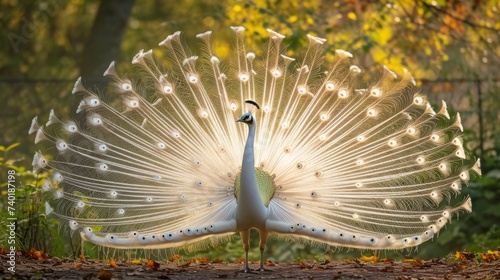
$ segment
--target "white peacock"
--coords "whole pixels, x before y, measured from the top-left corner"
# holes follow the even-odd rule
[[[177,32],[160,43],[168,56],[168,71],[153,60],[152,51],[140,51],[131,61],[137,69],[136,80],[131,80],[117,75],[113,62],[104,74],[113,81],[107,94],[92,92],[83,86],[78,78],[72,93],[83,95],[76,120],[58,119],[52,111],[47,124],[40,126],[34,118],[30,133],[36,133],[35,143],[47,142],[58,151],[51,161],[37,151],[33,161],[34,171],[54,169],[54,177],[44,183],[44,189],[50,194],[47,209],[62,225],[80,233],[83,239],[99,245],[117,248],[159,248],[176,247],[204,240],[212,241],[240,232],[246,254],[245,271],[248,271],[249,231],[253,228],[259,230],[261,258],[260,270],[264,270],[264,249],[269,234],[286,235],[342,247],[374,249],[401,249],[418,245],[434,237],[459,210],[471,211],[471,200],[465,197],[459,205],[448,205],[449,197],[459,195],[463,183],[467,184],[472,173],[480,175],[479,159],[475,164],[467,163],[461,137],[462,127],[459,114],[451,121],[444,102],[437,113],[433,110],[408,72],[400,78],[386,68],[379,79],[365,85],[359,77],[360,68],[349,63],[350,53],[338,49],[330,66],[324,67],[322,54],[324,39],[308,36],[309,45],[300,62],[283,54],[283,35],[269,30],[270,37],[265,57],[261,60],[244,45],[244,27],[233,27],[236,37],[231,63],[226,64],[213,53],[209,31],[197,36],[203,42],[203,52],[200,57],[190,55]]]

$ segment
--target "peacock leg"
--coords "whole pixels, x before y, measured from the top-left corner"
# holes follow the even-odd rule
[[[251,272],[249,267],[248,260],[248,254],[250,246],[249,240],[250,234],[250,230],[245,230],[247,231],[241,231],[240,234],[245,252],[245,265],[243,271],[243,272],[247,273]]]
[[[261,255],[260,266],[258,270],[259,271],[269,271],[269,270],[264,268],[265,259],[264,258],[264,253],[266,245],[267,238],[268,236],[268,232],[266,231],[259,231],[260,236],[260,240],[259,247]]]

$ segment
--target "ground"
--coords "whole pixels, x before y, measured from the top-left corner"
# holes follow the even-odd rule
[[[469,258],[465,255],[457,255],[457,259],[453,261],[441,259],[436,259],[427,261],[408,259],[400,261],[370,257],[339,262],[319,261],[285,262],[276,263],[267,261],[265,268],[269,271],[250,273],[241,273],[242,263],[225,263],[219,260],[211,261],[201,258],[184,261],[180,259],[162,262],[157,262],[145,260],[121,261],[102,261],[83,259],[62,259],[44,254],[35,257],[31,254],[22,254],[18,252],[16,259],[15,273],[11,275],[8,255],[1,254],[0,274],[3,279],[87,279],[199,279],[334,279],[466,279],[500,279],[500,260],[494,258],[485,261],[480,259],[480,255],[475,255]],[[253,263],[250,267],[257,268],[259,264]]]

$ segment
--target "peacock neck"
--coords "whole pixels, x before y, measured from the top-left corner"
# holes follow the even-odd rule
[[[254,146],[256,130],[256,124],[254,119],[250,125],[249,124],[249,129],[247,138],[244,151],[242,166],[242,171],[248,169],[248,172],[253,174],[254,181],[255,179],[255,167],[254,150]]]
[[[254,151],[254,144],[256,129],[256,123],[254,118],[249,126],[249,131],[244,150],[240,180],[241,184],[237,213],[237,217],[238,227],[245,229],[254,227],[257,228],[261,228],[265,227],[265,221],[267,214],[267,209],[264,205],[260,196],[256,181]]]

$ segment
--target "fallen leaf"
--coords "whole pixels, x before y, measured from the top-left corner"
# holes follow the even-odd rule
[[[415,259],[407,257],[405,257],[402,261],[402,263],[414,263],[415,261]]]
[[[465,249],[466,250],[460,251],[462,252],[456,251],[455,255],[455,259],[458,260],[464,261],[467,260],[474,260],[475,258],[475,254]]]
[[[190,261],[198,264],[208,264],[209,262],[208,258],[204,257],[199,257],[201,258],[194,258],[190,259]]]
[[[481,256],[481,260],[488,262],[491,262],[495,260],[495,255],[486,253],[487,254],[481,253],[480,256]]]
[[[492,254],[496,256],[494,257],[500,258],[500,251],[498,250],[493,251],[489,250],[488,249],[488,254]]]
[[[178,267],[187,267],[191,265],[191,261],[187,261],[183,263],[180,263],[179,262]]]
[[[142,260],[138,259],[136,260],[131,260],[130,263],[134,265],[141,265],[142,264]]]
[[[147,266],[152,269],[154,270],[158,270],[160,266],[161,265],[157,262],[153,260],[148,260],[147,262]]]
[[[425,266],[423,262],[421,262],[423,261],[419,259],[415,259],[413,263],[413,266],[416,267],[423,267]]]
[[[180,255],[176,254],[172,256],[168,259],[170,262],[173,262],[177,260],[181,260],[183,257]]]
[[[368,262],[377,263],[379,259],[379,257],[377,256],[362,256],[363,257],[359,258],[359,261],[364,262]]]
[[[43,260],[44,259],[43,256],[44,252],[42,251],[38,251],[37,249],[34,253],[34,257],[39,260]]]
[[[118,265],[114,260],[110,260],[109,265],[110,266],[116,268],[120,267]]]

